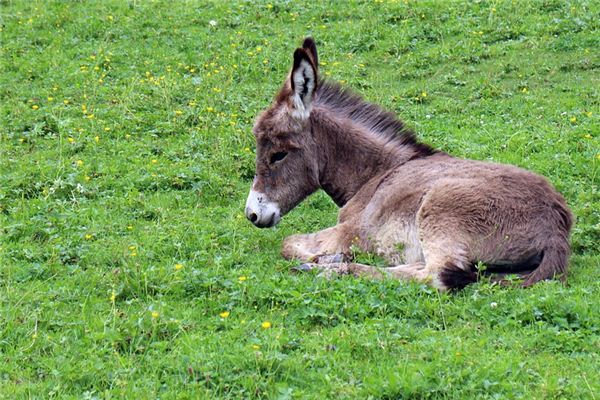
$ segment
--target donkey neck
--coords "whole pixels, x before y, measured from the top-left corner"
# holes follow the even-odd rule
[[[311,126],[317,148],[319,169],[319,182],[321,187],[334,201],[340,208],[344,205],[370,180],[408,161],[418,155],[418,149],[408,144],[400,143],[389,138],[381,137],[349,119],[336,117],[335,113],[325,108],[315,107],[311,114]]]

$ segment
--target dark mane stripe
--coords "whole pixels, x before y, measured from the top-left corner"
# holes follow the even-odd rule
[[[414,132],[410,128],[406,127],[402,121],[398,119],[396,115],[383,109],[376,105],[365,101],[361,96],[343,87],[337,83],[323,80],[318,83],[315,100],[315,104],[326,105],[327,107],[361,125],[371,132],[391,142],[395,142],[399,145],[407,145],[417,150],[417,157],[424,157],[438,152],[429,145],[419,142]]]

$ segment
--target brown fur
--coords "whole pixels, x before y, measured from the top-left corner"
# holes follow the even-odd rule
[[[333,83],[318,80],[316,46],[310,37],[295,53],[293,68],[271,107],[258,117],[254,129],[257,142],[256,176],[253,188],[279,206],[283,215],[320,187],[341,207],[338,225],[317,233],[291,236],[284,241],[282,253],[285,258],[311,262],[307,267],[332,272],[365,275],[376,278],[386,276],[423,281],[443,290],[463,287],[477,278],[474,267],[479,261],[487,264],[489,270],[504,272],[531,271],[524,278],[525,287],[553,276],[565,280],[570,249],[569,240],[572,218],[563,197],[541,176],[513,166],[469,160],[458,159],[418,142],[414,134],[396,117]],[[340,253],[349,256],[352,245],[384,256],[394,266],[383,271],[367,265],[343,262],[315,262],[320,256]],[[271,162],[278,151],[287,155],[281,162]]]

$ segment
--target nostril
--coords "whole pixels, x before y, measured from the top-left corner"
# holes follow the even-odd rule
[[[253,223],[255,223],[257,221],[258,217],[256,213],[251,213],[249,216],[249,220]]]

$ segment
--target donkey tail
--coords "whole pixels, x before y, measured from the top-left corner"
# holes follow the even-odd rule
[[[521,286],[528,287],[542,280],[552,279],[557,278],[564,282],[567,276],[567,271],[570,252],[570,247],[566,238],[557,237],[554,240],[550,240],[543,252],[543,257],[538,267],[530,273],[524,277],[524,281]]]
[[[545,249],[523,260],[509,264],[487,264],[488,269],[484,271],[478,271],[475,263],[471,263],[466,270],[451,263],[446,264],[439,274],[440,281],[445,288],[452,290],[459,290],[470,284],[478,281],[481,276],[486,276],[493,282],[504,284],[510,282],[505,279],[507,275],[515,274],[524,280],[521,286],[528,287],[542,280],[557,278],[565,282],[570,250],[568,239],[558,236],[548,241]]]

